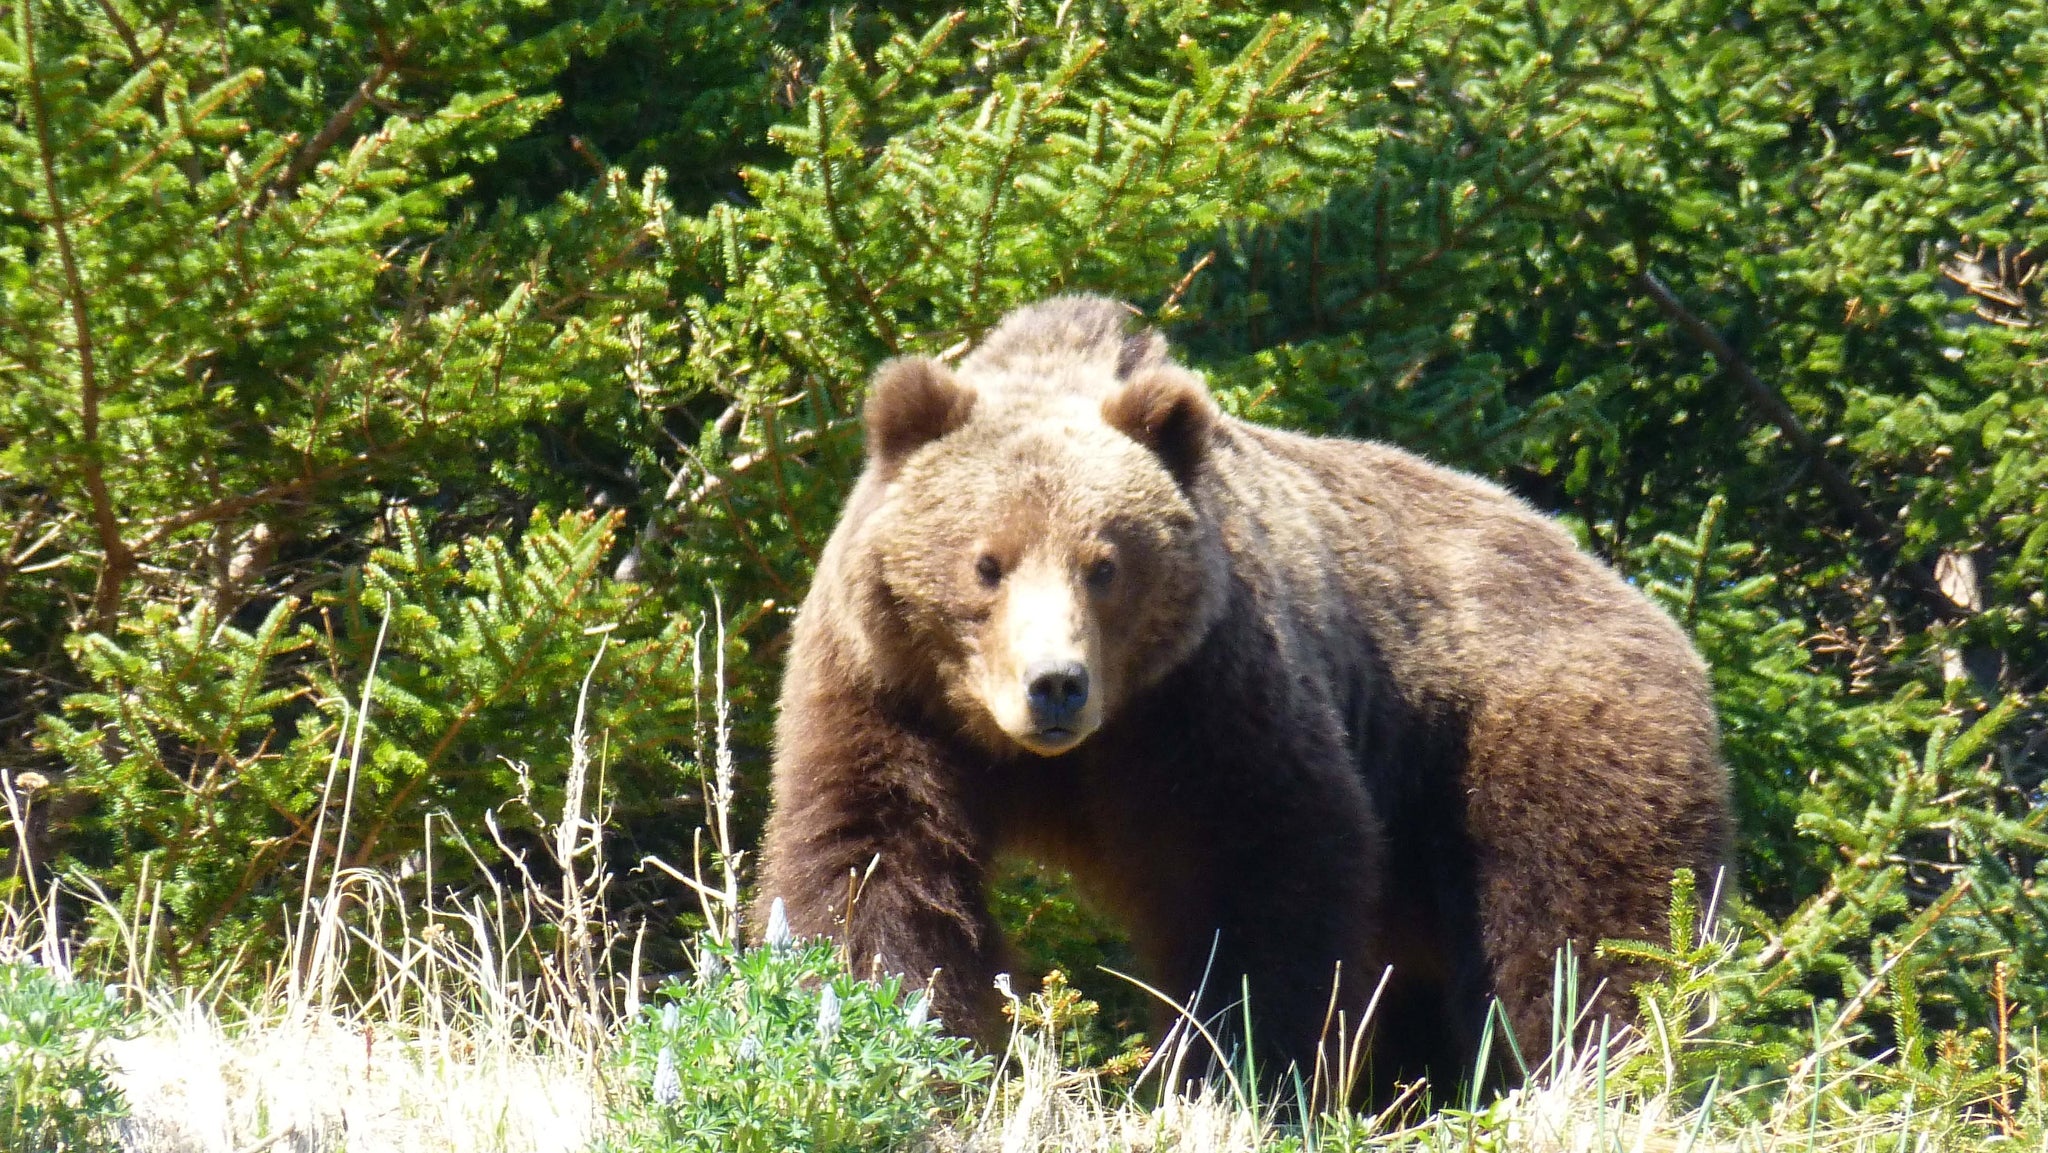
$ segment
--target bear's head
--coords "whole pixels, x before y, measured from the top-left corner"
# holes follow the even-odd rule
[[[874,379],[864,413],[870,478],[882,487],[865,528],[871,596],[890,636],[876,637],[903,682],[916,684],[970,738],[999,753],[1018,749],[1051,757],[1079,746],[1134,696],[1186,660],[1214,624],[1227,578],[1215,529],[1199,514],[1194,499],[1221,415],[1200,378],[1163,357],[1163,342],[1148,334],[1125,339],[1123,356],[1038,355],[997,362],[979,354],[954,371],[935,359],[905,358],[884,364]]]

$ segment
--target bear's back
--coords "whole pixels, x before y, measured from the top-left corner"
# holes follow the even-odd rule
[[[1363,629],[1378,659],[1411,695],[1454,694],[1476,705],[1485,695],[1569,694],[1574,681],[1622,682],[1662,702],[1704,698],[1705,670],[1677,624],[1638,590],[1583,550],[1563,527],[1497,486],[1379,442],[1310,437],[1230,419],[1221,432],[1215,479],[1230,493],[1228,504],[1260,522],[1261,552],[1286,559],[1274,571],[1315,580],[1316,587],[1295,589],[1316,629]],[[1712,727],[1706,710],[1692,707],[1693,724]]]

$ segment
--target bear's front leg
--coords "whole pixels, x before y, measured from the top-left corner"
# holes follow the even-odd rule
[[[1203,1024],[1193,1052],[1199,1062],[1213,1043],[1218,1064],[1243,1071],[1250,1050],[1267,1088],[1292,1091],[1291,1068],[1308,1084],[1346,1074],[1366,1009],[1382,976],[1380,897],[1381,833],[1377,816],[1332,724],[1318,723],[1314,713],[1262,697],[1258,686],[1233,682],[1227,668],[1176,682],[1132,705],[1125,722],[1104,734],[1077,786],[1095,835],[1069,867],[1094,896],[1125,921],[1146,980]],[[1180,1014],[1169,1010],[1154,1018],[1155,1037]]]
[[[1006,1032],[993,982],[1003,945],[985,896],[989,838],[984,821],[970,806],[959,767],[941,744],[858,695],[801,691],[785,694],[759,889],[763,910],[777,896],[784,901],[791,929],[799,935],[829,936],[843,943],[856,974],[901,973],[916,987],[930,984],[934,1010],[952,1030],[999,1049]]]

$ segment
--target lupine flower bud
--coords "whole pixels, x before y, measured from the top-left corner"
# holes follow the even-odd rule
[[[788,919],[784,901],[779,897],[772,899],[764,940],[769,947],[779,950],[788,948],[793,942],[794,938]]]
[[[659,1052],[652,1087],[654,1100],[661,1105],[673,1105],[681,1096],[681,1087],[673,1050],[665,1045]]]
[[[840,1027],[842,1018],[840,1000],[833,989],[828,986],[822,992],[819,1005],[818,1032],[821,1042],[828,1045]]]

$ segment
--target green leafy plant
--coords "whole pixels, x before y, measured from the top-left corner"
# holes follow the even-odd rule
[[[844,1153],[898,1147],[927,1128],[949,1101],[990,1074],[990,1063],[928,1016],[922,994],[904,994],[900,979],[856,980],[830,942],[811,941],[738,950],[706,940],[695,982],[667,984],[631,1025],[621,1043],[622,1071],[628,1083],[614,1118],[626,1135],[612,1147],[617,1153]]]
[[[119,1148],[115,1124],[128,1113],[127,1103],[102,1064],[104,1042],[120,1036],[129,1015],[112,990],[59,975],[42,966],[21,962],[0,963],[0,1148],[48,1153],[110,1153]]]

